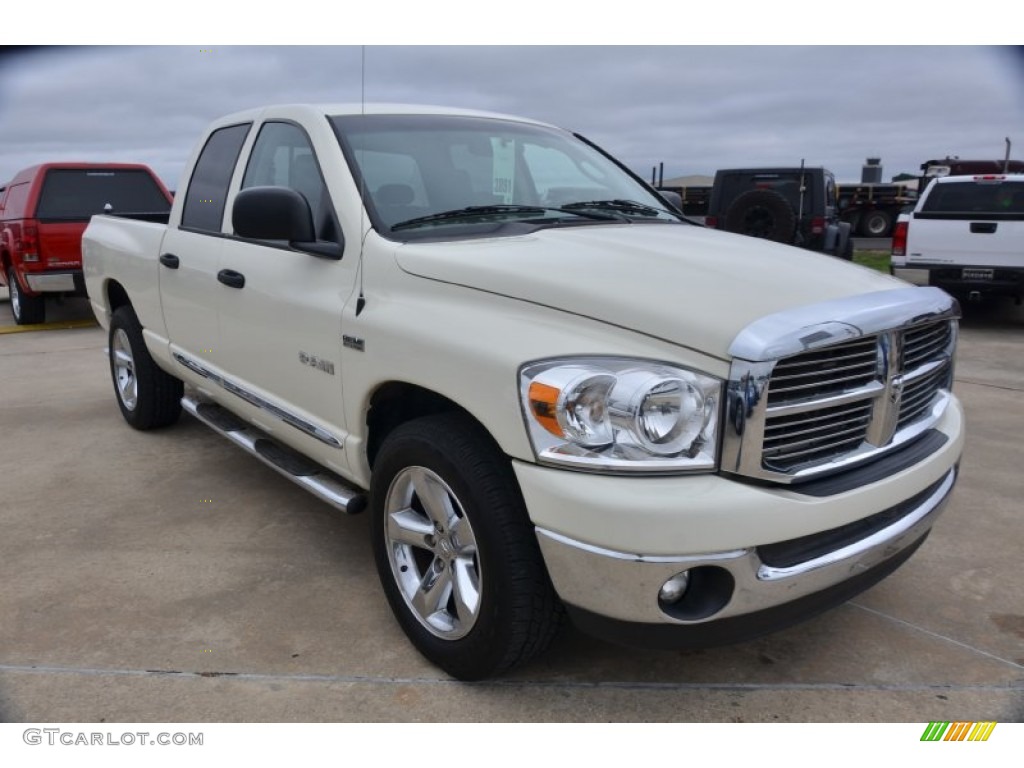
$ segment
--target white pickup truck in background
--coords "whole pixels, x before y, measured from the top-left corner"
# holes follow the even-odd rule
[[[1011,296],[1019,304],[1024,296],[1024,175],[987,174],[983,175],[939,177],[930,184],[910,214],[901,214],[894,233],[891,266],[894,275],[915,284],[937,286],[962,299],[977,300],[985,296]]]
[[[94,216],[83,239],[85,280],[95,314],[109,334],[109,363],[120,412],[137,430],[170,426],[183,409],[317,497],[348,513],[369,507],[377,571],[395,617],[417,649],[453,676],[469,680],[498,674],[544,650],[566,615],[587,632],[640,646],[677,647],[738,641],[805,619],[871,586],[905,561],[927,536],[953,488],[964,439],[961,407],[951,390],[959,305],[938,288],[920,288],[822,254],[707,229],[687,221],[633,174],[581,137],[535,120],[425,107],[291,105],[241,112],[216,121],[193,150],[166,224]]]

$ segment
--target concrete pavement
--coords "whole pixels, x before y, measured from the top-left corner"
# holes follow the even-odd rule
[[[568,630],[545,657],[497,682],[467,685],[451,681],[416,654],[391,617],[374,571],[366,517],[342,517],[187,416],[171,429],[143,435],[125,426],[118,412],[103,351],[106,341],[98,327],[0,335],[0,719],[7,721],[847,721],[1024,720],[1024,605],[1021,447],[1024,425],[1024,311],[1008,306],[969,315],[962,329],[956,388],[967,409],[969,436],[959,487],[932,536],[906,565],[874,589],[819,618],[770,637],[722,649],[680,652],[635,651],[605,644]],[[50,312],[51,320],[89,317],[87,302],[71,300]],[[0,328],[11,324],[8,305],[0,301]]]

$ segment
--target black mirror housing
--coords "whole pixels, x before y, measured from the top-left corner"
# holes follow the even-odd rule
[[[248,188],[239,192],[235,198],[232,210],[232,225],[237,235],[246,238],[264,240],[281,240],[289,242],[308,242],[316,240],[311,211],[307,201],[300,193],[287,187],[265,186]]]

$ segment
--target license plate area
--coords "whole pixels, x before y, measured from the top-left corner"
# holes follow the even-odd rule
[[[991,281],[994,277],[994,269],[988,268],[963,268],[961,276],[963,280],[970,280]]]

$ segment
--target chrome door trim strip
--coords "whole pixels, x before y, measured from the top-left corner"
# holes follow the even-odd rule
[[[254,406],[274,416],[285,423],[326,444],[339,449],[343,447],[342,441],[330,431],[299,416],[275,404],[230,380],[219,375],[192,359],[175,350],[172,355],[176,361],[194,373],[218,385],[226,391],[239,397]]]

